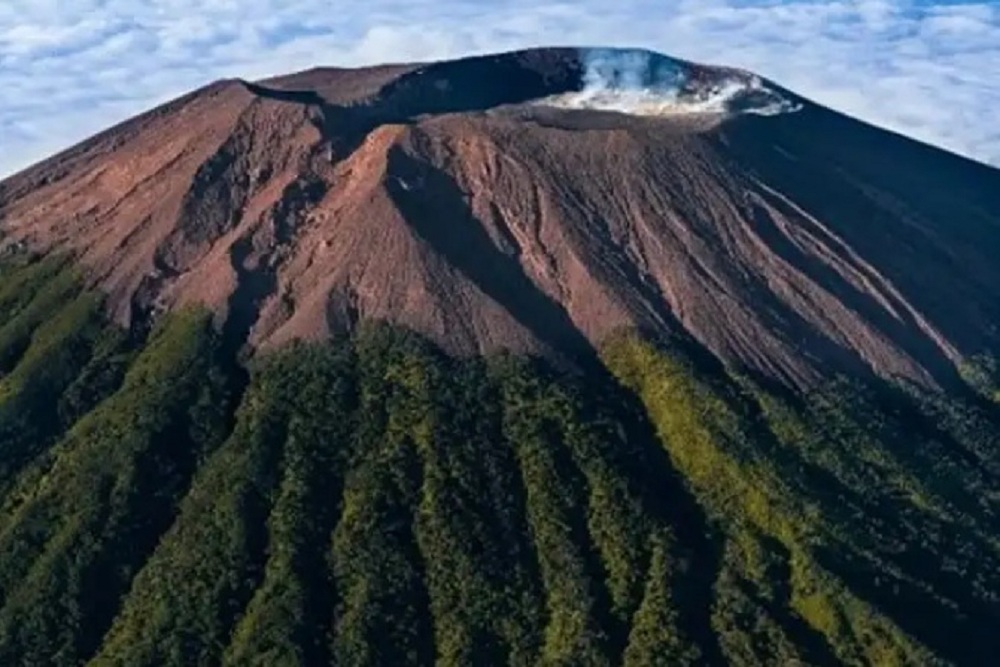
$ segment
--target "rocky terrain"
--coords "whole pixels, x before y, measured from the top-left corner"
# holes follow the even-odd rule
[[[86,268],[88,283],[106,294],[115,321],[144,328],[162,312],[196,303],[210,305],[233,338],[264,348],[296,339],[321,339],[364,320],[389,321],[417,331],[456,355],[506,350],[560,357],[587,355],[615,330],[635,328],[656,333],[687,332],[730,365],[801,386],[833,373],[875,374],[938,387],[954,382],[962,359],[997,345],[1000,301],[1000,172],[836,114],[753,77],[753,91],[729,106],[703,103],[750,81],[748,74],[685,63],[643,52],[605,52],[597,70],[585,51],[553,48],[441,63],[351,70],[319,69],[261,82],[222,80],[119,126],[0,183],[0,233],[7,248],[71,252]],[[603,91],[630,87],[655,94],[664,71],[683,79],[670,99],[675,113],[631,113],[628,105],[565,104],[604,76]],[[788,113],[744,113],[756,95],[764,94]],[[703,104],[676,108],[687,96]]]

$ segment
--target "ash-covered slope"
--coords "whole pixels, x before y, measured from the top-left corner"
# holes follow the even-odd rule
[[[466,355],[503,349],[563,356],[585,353],[622,327],[662,334],[686,332],[728,363],[797,385],[837,372],[901,377],[931,386],[952,383],[962,358],[997,347],[1000,300],[1000,172],[835,114],[744,72],[698,66],[639,51],[533,50],[443,63],[354,70],[320,69],[264,82],[222,81],[135,119],[0,184],[0,232],[7,248],[76,252],[119,321],[144,327],[163,310],[198,302],[212,306],[232,337],[260,346],[323,337],[366,320],[385,320],[417,330],[453,353]]]

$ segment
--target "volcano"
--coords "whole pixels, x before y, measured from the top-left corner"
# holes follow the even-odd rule
[[[751,72],[697,64],[642,50],[563,48],[357,69],[319,68],[262,81],[218,80],[0,182],[0,665],[502,665],[987,664],[997,654],[1000,593],[1000,171],[839,114]]]
[[[387,321],[414,329],[456,355],[510,351],[573,356],[601,344],[614,330],[688,333],[729,364],[802,386],[833,373],[882,375],[933,386],[952,383],[962,359],[995,347],[1000,270],[992,255],[999,242],[1000,178],[996,170],[840,116],[745,72],[701,66],[642,51],[537,50],[448,62],[353,70],[319,69],[257,83],[221,81],[141,116],[5,181],[0,188],[0,223],[7,245],[76,255],[118,322],[135,326],[163,311],[201,302],[257,347],[322,338],[366,320]]]

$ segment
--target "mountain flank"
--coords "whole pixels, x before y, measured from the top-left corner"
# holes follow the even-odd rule
[[[840,116],[749,72],[694,64],[642,50],[540,49],[453,61],[350,70],[323,68],[259,82],[220,81],[134,119],[0,183],[0,664],[75,667],[510,665],[984,665],[1000,652],[1000,317],[1000,171]]]
[[[774,86],[765,90],[798,106],[793,112],[764,115],[708,106],[712,92],[735,74],[656,56],[588,64],[583,50],[538,50],[441,63],[352,70],[319,69],[253,84],[236,80],[218,82],[131,121],[5,181],[0,188],[0,224],[7,244],[76,255],[118,323],[143,327],[160,312],[198,303],[212,308],[221,322],[235,317],[255,348],[323,338],[362,321],[387,321],[419,331],[453,354],[466,355],[506,350],[556,356],[584,354],[621,328],[692,336],[729,364],[795,385],[807,385],[830,373],[877,374],[935,387],[955,383],[962,359],[995,347],[1000,271],[991,251],[999,243],[1000,179],[996,170],[873,128],[798,98]],[[625,70],[639,66],[648,90],[668,65],[685,74],[685,94],[703,101],[671,113],[639,115],[624,107],[546,105],[544,100],[585,91],[597,74],[611,79],[604,91],[630,85]]]

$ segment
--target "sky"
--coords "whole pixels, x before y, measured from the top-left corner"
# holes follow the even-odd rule
[[[221,77],[260,78],[321,65],[345,66],[438,59],[542,45],[644,47],[681,58],[748,69],[831,108],[1000,167],[1000,0],[965,2],[918,0],[467,0],[0,0],[0,177],[11,174],[110,125]]]

